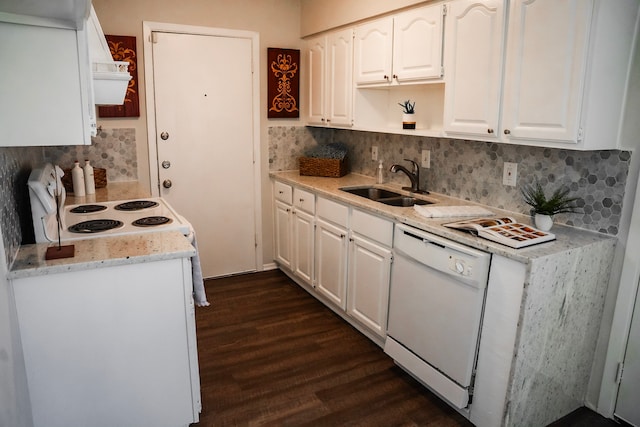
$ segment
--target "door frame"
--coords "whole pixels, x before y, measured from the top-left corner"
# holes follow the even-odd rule
[[[624,362],[634,309],[639,314],[640,308],[635,306],[637,293],[640,292],[640,263],[634,255],[640,253],[640,204],[640,179],[635,185],[635,192],[632,188],[630,191],[635,193],[629,228],[625,241],[619,240],[618,245],[622,245],[623,255],[622,268],[619,280],[617,294],[603,371],[596,411],[607,418],[614,418],[618,392],[620,385],[619,364]],[[630,172],[630,176],[634,173]]]
[[[150,185],[152,196],[160,198],[160,185],[158,164],[156,119],[153,64],[153,32],[211,36],[216,37],[238,38],[249,39],[252,44],[252,110],[253,160],[254,179],[253,189],[255,204],[254,212],[255,238],[256,243],[255,252],[255,271],[263,271],[263,246],[261,172],[260,117],[259,109],[260,103],[260,74],[256,64],[259,64],[260,54],[259,34],[257,32],[238,30],[147,21],[143,21],[143,45],[146,111],[147,126],[148,156]]]

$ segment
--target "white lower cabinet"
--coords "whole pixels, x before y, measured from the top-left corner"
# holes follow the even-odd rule
[[[311,193],[277,181],[274,184],[274,249],[275,259],[280,266],[290,270],[307,284],[313,285],[314,272],[314,236],[315,220],[314,216],[315,208],[315,195]]]
[[[348,248],[347,229],[330,223],[318,217],[316,228],[316,252],[315,256],[316,264],[316,290],[330,301],[342,309],[346,310],[346,280]]]
[[[390,249],[354,234],[350,239],[349,262],[349,275],[348,282],[347,313],[380,337],[384,337],[386,333],[390,272],[392,258]]]
[[[191,263],[189,257],[17,278],[11,281],[20,333],[34,427],[100,426],[149,426],[168,427],[185,426],[198,422],[201,407],[195,323],[195,309],[192,296]]]
[[[307,283],[313,285],[314,242],[314,225],[315,223],[314,216],[301,210],[293,210],[293,220],[292,224],[293,228],[292,236],[293,240],[293,264],[292,268],[294,273]]]

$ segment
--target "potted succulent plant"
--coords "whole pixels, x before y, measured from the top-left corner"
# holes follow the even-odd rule
[[[522,192],[525,202],[532,207],[531,211],[534,216],[534,220],[536,227],[544,231],[548,231],[553,226],[553,217],[555,214],[577,212],[577,207],[574,202],[578,199],[569,195],[570,189],[565,186],[557,188],[548,199],[542,186],[536,177],[534,184],[526,186],[522,188]]]
[[[403,113],[403,129],[416,129],[415,108],[415,100],[412,104],[410,100],[407,100],[402,103],[397,103],[402,107]]]

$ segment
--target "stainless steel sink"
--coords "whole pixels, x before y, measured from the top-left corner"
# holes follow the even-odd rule
[[[339,189],[340,190],[381,203],[386,204],[391,206],[408,207],[415,205],[420,205],[431,204],[432,202],[425,200],[403,195],[395,192],[375,187],[354,187],[352,188],[347,187]]]
[[[416,205],[424,205],[433,203],[422,199],[418,199],[413,197],[402,196],[398,197],[376,200],[379,202],[389,205],[393,206],[410,207]]]
[[[341,188],[341,190],[352,194],[367,198],[373,200],[377,200],[386,198],[397,197],[401,197],[401,194],[386,190],[378,188],[372,187],[360,187],[356,188]]]

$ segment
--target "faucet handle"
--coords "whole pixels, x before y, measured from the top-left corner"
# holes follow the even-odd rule
[[[408,159],[404,159],[404,160],[409,162],[412,163],[413,173],[417,173],[419,170],[419,165],[414,160]]]

